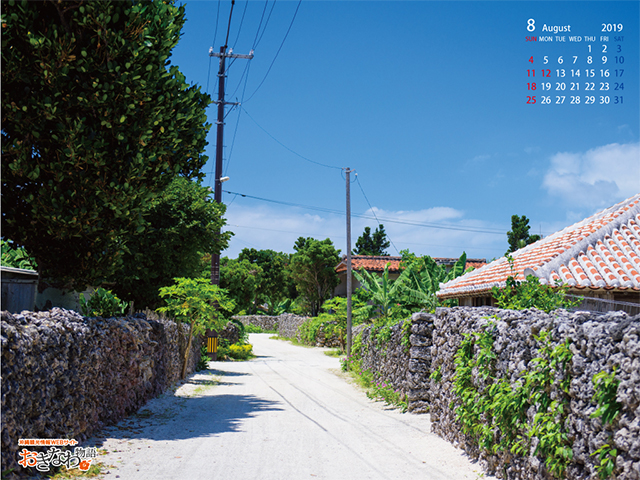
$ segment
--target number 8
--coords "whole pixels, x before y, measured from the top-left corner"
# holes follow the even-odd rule
[[[528,19],[527,24],[527,29],[529,32],[533,32],[535,29],[535,20],[533,19]]]

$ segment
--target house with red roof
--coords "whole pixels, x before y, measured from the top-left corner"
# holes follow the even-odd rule
[[[401,274],[400,265],[402,258],[401,256],[378,256],[352,255],[351,259],[352,267],[352,271],[358,271],[362,268],[371,273],[374,272],[381,276],[386,265],[389,264],[389,278],[393,280]],[[339,275],[340,283],[334,292],[334,296],[346,296],[347,262],[346,255],[344,255],[341,261],[336,267],[336,271]],[[451,268],[459,260],[456,258],[434,258],[432,259],[438,264]],[[470,267],[479,268],[486,264],[486,259],[467,259],[465,269]],[[355,277],[352,276],[352,290],[354,291],[361,286]]]
[[[512,254],[516,278],[522,280],[531,275],[538,277],[541,284],[554,285],[558,282],[569,287],[569,293],[586,298],[580,308],[599,311],[614,310],[625,310],[635,314],[640,307],[640,193],[630,198],[521,249]],[[440,299],[458,299],[461,306],[478,306],[495,304],[490,292],[494,286],[505,287],[507,278],[513,275],[508,259],[504,257],[490,263],[483,267],[443,284],[437,294]]]

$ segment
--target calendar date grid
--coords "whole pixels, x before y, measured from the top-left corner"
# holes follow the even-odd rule
[[[582,105],[624,105],[625,77],[624,35],[618,35],[624,28],[624,24],[602,24],[602,32],[607,34],[585,36],[571,35],[571,25],[561,26],[549,26],[543,24],[541,35],[526,35],[526,42],[537,42],[536,48],[544,44],[545,52],[534,51],[526,57],[526,105]],[[527,31],[533,32],[536,27],[534,19],[528,19]],[[550,36],[546,33],[557,33]]]

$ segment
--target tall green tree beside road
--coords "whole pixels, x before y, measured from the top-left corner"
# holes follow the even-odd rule
[[[258,264],[252,264],[248,259],[230,259],[227,257],[222,257],[220,263],[220,287],[226,290],[228,294],[235,302],[235,309],[233,313],[237,314],[243,311],[248,314],[255,313],[255,306],[258,290],[263,277],[263,270]],[[210,260],[209,265],[205,272],[205,278],[210,278]]]
[[[83,287],[89,284],[97,285],[122,267],[128,239],[146,229],[145,206],[178,175],[190,178],[202,178],[201,169],[208,159],[203,154],[208,128],[205,109],[211,99],[196,86],[189,86],[177,67],[170,65],[169,58],[185,20],[183,6],[177,7],[174,2],[70,1],[19,2],[11,0],[2,4],[2,106],[2,220],[3,236],[26,248],[35,259],[41,274],[61,285]]]
[[[529,232],[530,228],[529,221],[526,216],[519,217],[518,215],[513,215],[511,218],[511,230],[507,233],[509,248],[506,253],[509,254],[534,242],[541,239],[541,235],[530,235]]]
[[[175,277],[199,277],[202,269],[202,252],[218,252],[226,248],[232,233],[224,232],[217,238],[217,231],[226,224],[223,216],[226,207],[214,201],[208,188],[182,177],[176,177],[171,184],[145,206],[144,214],[147,224],[144,233],[129,237],[123,259],[126,267],[109,279],[115,284],[113,291],[121,298],[128,301],[133,300],[137,309],[158,307],[161,301],[159,294],[160,287],[170,285]]]
[[[340,250],[335,249],[332,242],[329,238],[321,241],[311,238],[299,237],[294,246],[295,252],[291,258],[290,270],[299,294],[305,300],[311,316],[317,316],[323,303],[332,295],[334,289],[340,283],[335,268],[340,261]]]
[[[353,251],[355,255],[386,256],[390,255],[385,250],[391,245],[386,236],[386,233],[382,224],[381,223],[371,235],[371,229],[367,226],[361,236],[357,239],[355,247]]]
[[[289,271],[287,268],[290,262],[290,256],[284,253],[271,250],[260,250],[244,248],[237,257],[241,261],[245,260],[254,265],[258,266],[262,269],[262,273],[256,293],[256,306],[264,304],[268,306],[269,313],[273,314],[276,307],[286,299],[295,297],[295,287]]]

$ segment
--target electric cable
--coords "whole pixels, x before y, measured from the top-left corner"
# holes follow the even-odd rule
[[[328,168],[342,170],[342,168],[321,163],[310,159],[296,152],[290,148],[285,145],[272,135],[259,124],[247,111],[241,104],[240,107],[255,124],[269,136],[275,141],[286,149],[304,160],[314,164]]]
[[[391,223],[429,228],[477,233],[494,234],[504,235],[505,230],[496,230],[467,227],[459,227],[447,225],[398,220],[384,217],[371,216],[363,214],[352,214],[352,217],[356,217],[366,219],[374,219],[381,223]],[[223,192],[257,200],[284,205],[336,214],[339,215],[347,215],[344,211],[329,209],[322,207],[318,207],[269,199],[240,193],[223,190]]]
[[[378,223],[378,226],[382,225],[382,224],[378,219],[373,208],[370,203],[367,197],[356,173],[355,175],[356,179],[357,182],[364,197],[366,201],[369,206],[370,210],[374,216],[374,217]],[[399,255],[400,253],[399,251],[387,233],[387,239],[388,237],[389,241]]]
[[[268,4],[268,0],[266,0],[265,3],[260,21],[258,27],[252,48],[254,50],[257,44],[258,37],[264,16]]]
[[[239,27],[237,35],[232,47],[235,48],[235,44],[236,45],[239,38],[240,32],[242,28],[246,12],[249,2],[248,0],[245,3],[245,8],[244,8]]]
[[[301,4],[302,0],[299,0],[298,4],[294,13],[294,15],[287,31],[280,46],[277,51],[275,56],[268,69],[265,76],[256,89],[251,95],[245,102],[250,101],[257,92],[263,84],[268,76],[282,48],[290,32],[298,12],[299,8]]]
[[[274,0],[270,11],[265,23],[264,27],[260,36],[254,44],[254,50],[258,46],[261,41],[261,40],[265,33],[270,19],[276,3],[276,0]]]
[[[234,146],[239,124],[241,113],[241,108],[238,108],[238,114],[235,127],[230,149],[226,164],[224,167],[225,176],[228,170],[232,156]],[[242,94],[240,103],[239,103],[238,107],[240,107],[242,103],[245,94],[248,77],[248,74],[245,79],[245,83]],[[247,63],[247,66],[251,64]]]
[[[218,24],[219,22],[220,4],[221,0],[218,0],[218,6],[217,11],[215,28],[214,33],[214,37],[212,43],[212,49],[214,45],[215,47],[215,42],[217,35]],[[209,58],[209,66],[207,79],[207,83],[205,92],[208,93],[211,65],[211,55]]]

